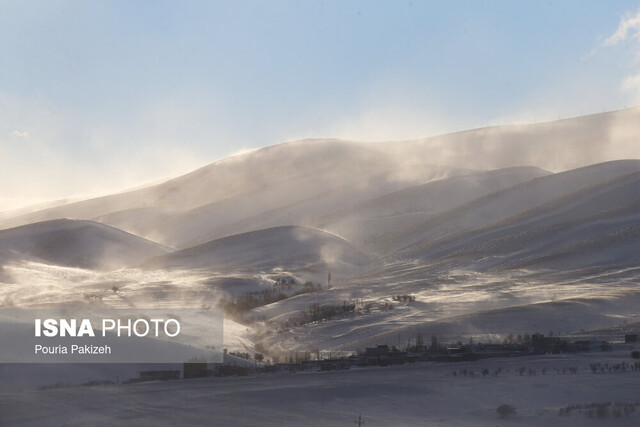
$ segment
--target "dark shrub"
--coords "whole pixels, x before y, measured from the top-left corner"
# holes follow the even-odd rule
[[[514,406],[507,404],[503,404],[496,409],[496,411],[499,417],[503,419],[516,414],[516,409]]]

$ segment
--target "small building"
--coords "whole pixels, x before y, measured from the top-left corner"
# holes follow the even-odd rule
[[[566,343],[563,343],[560,337],[546,336],[536,333],[531,336],[531,343],[533,348],[535,352],[540,353],[558,353],[566,350]]]
[[[209,368],[207,362],[187,362],[183,364],[183,379],[198,378],[206,377],[212,375],[213,375],[213,371]]]
[[[389,347],[386,345],[379,345],[376,347],[370,348],[366,348],[364,357],[364,361],[366,365],[386,365],[388,361],[389,355]]]
[[[360,355],[358,365],[368,365],[387,366],[391,364],[404,364],[407,360],[407,353],[399,350],[395,347],[390,348],[386,345],[378,345],[377,347],[367,348],[366,349],[364,354]]]
[[[576,341],[574,344],[579,347],[581,351],[591,352],[600,351],[607,351],[611,350],[611,347],[607,341],[597,340],[584,340],[580,341]]]

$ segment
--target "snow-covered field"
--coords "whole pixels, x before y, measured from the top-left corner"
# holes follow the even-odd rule
[[[486,273],[453,271],[446,275],[431,273],[426,265],[398,264],[377,273],[345,281],[331,288],[292,297],[248,311],[245,317],[266,320],[243,325],[227,318],[225,326],[225,346],[231,350],[254,352],[256,340],[276,350],[298,350],[351,351],[378,344],[404,345],[419,334],[424,337],[437,336],[448,342],[493,336],[553,331],[558,334],[628,325],[630,333],[639,319],[638,267],[627,267],[614,270],[565,273]],[[282,272],[255,273],[227,271],[223,274],[204,270],[165,269],[161,270],[131,269],[103,272],[26,262],[4,266],[4,272],[13,282],[0,287],[0,301],[19,307],[49,306],[86,307],[120,307],[197,308],[216,305],[220,298],[273,289],[275,276],[295,277]],[[357,311],[346,316],[282,330],[282,324],[314,304],[342,304],[345,301],[357,301]],[[415,302],[392,301],[393,295],[415,295]],[[101,301],[87,300],[86,295],[101,295]]]
[[[360,413],[368,426],[495,426],[550,425],[599,426],[636,425],[640,422],[639,371],[631,370],[593,374],[589,364],[599,363],[603,366],[634,362],[626,351],[572,355],[552,355],[483,360],[475,362],[433,364],[422,363],[385,367],[356,368],[346,371],[261,374],[252,376],[180,380],[139,384],[84,387],[0,394],[0,424],[13,426],[86,425],[130,425],[135,426],[208,425],[273,426],[288,425],[323,426],[352,425]],[[513,405],[515,413],[505,418],[498,416],[497,408],[502,405]],[[626,415],[624,407],[634,409]]]
[[[512,274],[489,274],[470,272],[452,272],[448,275],[433,275],[426,267],[398,266],[395,272],[354,280],[347,286],[324,291],[319,294],[307,294],[255,309],[254,314],[266,316],[276,325],[299,310],[307,309],[313,302],[340,301],[344,299],[358,299],[360,308],[374,303],[372,311],[359,310],[354,314],[337,319],[285,330],[277,334],[268,334],[266,341],[283,349],[290,348],[304,349],[317,348],[329,351],[362,349],[384,343],[402,346],[419,334],[424,337],[437,336],[448,342],[463,341],[491,336],[495,339],[508,335],[538,332],[564,334],[577,331],[628,325],[630,332],[640,329],[636,323],[640,321],[638,282],[638,268],[627,267],[612,271],[571,274],[564,277],[548,273]],[[397,302],[392,300],[392,295],[415,295],[416,302]],[[394,308],[388,310],[375,309],[376,305],[385,303]]]

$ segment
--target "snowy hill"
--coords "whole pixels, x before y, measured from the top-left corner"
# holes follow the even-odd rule
[[[208,269],[222,271],[233,269],[254,270],[300,270],[304,269],[319,270],[324,277],[330,269],[345,275],[353,274],[376,258],[366,254],[339,237],[323,231],[304,227],[287,226],[271,228],[232,236],[216,240],[155,258],[144,264],[146,268],[154,267],[158,268]]]
[[[544,214],[546,210],[545,204],[564,197],[572,193],[581,191],[588,196],[591,187],[599,185],[631,173],[640,171],[640,160],[625,160],[599,164],[534,179],[500,191],[481,197],[466,204],[407,227],[397,232],[383,236],[371,245],[377,251],[387,253],[397,252],[404,257],[432,258],[441,254],[435,248],[448,242],[458,243],[458,239],[466,232],[537,207],[539,214]],[[620,204],[629,200],[622,198]],[[440,247],[446,249],[450,247],[445,245]]]
[[[482,260],[483,267],[521,268],[525,266],[543,268],[569,269],[594,265],[624,263],[639,259],[640,242],[634,231],[640,220],[640,201],[637,196],[640,185],[640,173],[636,172],[569,194],[536,207],[434,244],[432,251],[435,257],[446,251],[450,259]],[[626,249],[618,248],[622,243]]]
[[[371,170],[360,170],[344,165],[339,165],[339,171],[323,171],[319,175],[313,173],[274,183],[258,191],[240,194],[184,212],[176,213],[157,222],[152,230],[148,230],[149,235],[172,246],[183,248],[203,243],[215,239],[241,233],[279,226],[298,225],[309,225],[317,216],[324,215],[365,200],[403,188],[410,184],[405,181],[392,179],[393,169],[382,173],[375,168]],[[465,170],[424,165],[418,182],[429,181],[437,178],[466,172]],[[105,221],[109,221],[113,218],[105,217]]]
[[[58,265],[96,269],[112,269],[124,267],[159,254],[166,253],[168,249],[158,244],[103,224],[89,221],[63,219],[36,223],[0,231],[0,259],[9,260],[34,259]]]
[[[330,230],[350,240],[365,243],[383,235],[402,230],[412,223],[416,223],[480,197],[550,173],[536,167],[515,167],[474,173],[451,177],[411,187],[376,198],[320,218],[315,221],[317,227]]]
[[[190,173],[157,185],[122,193],[78,202],[4,219],[0,223],[0,227],[6,228],[50,219],[67,218],[95,220],[171,246],[184,248],[229,235],[281,225],[304,225],[306,220],[375,197],[413,185],[468,172],[466,168],[434,165],[420,159],[409,166],[399,163],[369,144],[324,139],[298,141],[269,147],[221,160]]]

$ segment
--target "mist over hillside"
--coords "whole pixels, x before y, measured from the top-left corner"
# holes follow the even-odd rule
[[[535,166],[555,172],[559,172],[613,160],[640,158],[640,147],[637,142],[638,133],[640,129],[640,106],[616,111],[538,123],[530,123],[487,127],[416,140],[407,141],[401,144],[388,145],[381,142],[380,147],[401,159],[410,159],[412,155],[428,157],[436,164],[461,165],[477,169],[490,169],[514,166]]]

